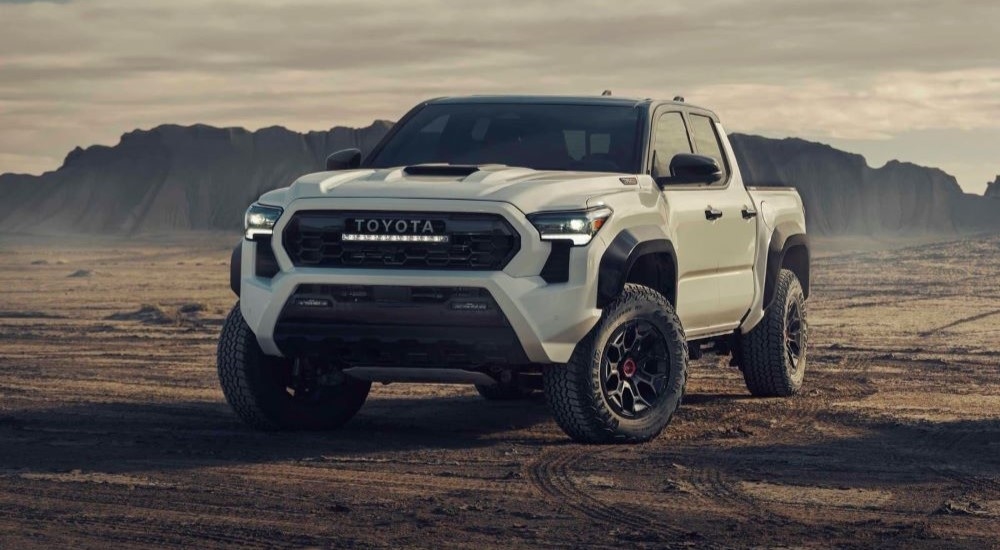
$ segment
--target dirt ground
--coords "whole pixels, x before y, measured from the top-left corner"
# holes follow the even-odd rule
[[[178,241],[0,239],[0,548],[117,547],[561,547],[714,548],[760,546],[924,548],[1000,546],[1000,236],[880,251],[826,253],[814,262],[814,293],[809,306],[812,339],[806,387],[793,399],[750,399],[738,372],[716,356],[693,363],[686,401],[668,431],[648,445],[593,447],[571,444],[549,417],[542,397],[516,404],[484,402],[467,386],[377,386],[360,414],[342,431],[317,434],[267,434],[246,430],[231,414],[215,379],[215,339],[233,299],[228,290],[228,254],[236,236],[205,235]]]

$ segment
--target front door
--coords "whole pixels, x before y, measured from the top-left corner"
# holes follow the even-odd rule
[[[719,245],[720,236],[715,221],[706,218],[705,207],[719,196],[719,190],[705,187],[678,186],[663,188],[668,210],[667,216],[677,258],[677,313],[688,335],[696,335],[710,329],[718,321],[719,293],[717,278],[718,263],[715,250]],[[694,152],[683,115],[679,112],[670,111],[657,114],[653,134],[653,174],[669,175],[669,163],[676,154]]]
[[[707,116],[691,113],[688,117],[692,140],[698,154],[716,159],[724,173],[723,188],[717,190],[711,198],[711,205],[720,217],[715,221],[714,257],[717,261],[717,279],[719,292],[718,318],[721,323],[719,330],[735,329],[749,310],[755,295],[754,268],[756,253],[757,216],[751,199],[743,184],[738,168],[727,165],[727,159],[734,157],[723,152],[728,142],[721,126]]]

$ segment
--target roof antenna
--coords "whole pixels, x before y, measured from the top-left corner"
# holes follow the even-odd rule
[[[602,96],[610,96],[612,95],[612,91],[610,90],[604,90],[601,95]]]
[[[682,96],[678,96],[680,95],[673,97],[673,101],[682,103],[685,102],[685,98]]]

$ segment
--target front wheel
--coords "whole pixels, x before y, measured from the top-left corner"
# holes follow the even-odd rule
[[[605,309],[602,318],[585,339],[578,344],[568,364],[547,367],[543,373],[543,385],[547,401],[559,426],[574,440],[585,443],[640,442],[654,438],[665,428],[680,405],[685,388],[688,357],[683,329],[673,307],[663,295],[650,288],[628,283],[621,295]]]
[[[340,427],[355,415],[366,400],[371,384],[336,373],[324,373],[304,359],[294,360],[268,356],[263,353],[254,334],[243,318],[238,302],[225,321],[220,337],[217,354],[218,375],[225,397],[239,418],[252,427],[265,430],[322,430]]]
[[[802,386],[806,368],[806,356],[808,336],[805,297],[800,283],[794,273],[788,270],[780,270],[773,299],[762,321],[741,339],[742,355],[742,368],[746,386],[752,395],[766,397],[786,397],[796,394]]]

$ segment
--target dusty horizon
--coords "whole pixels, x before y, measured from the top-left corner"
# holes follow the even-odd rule
[[[607,88],[622,96],[682,96],[718,111],[729,131],[808,139],[864,155],[874,167],[892,158],[940,168],[955,176],[966,191],[979,194],[1000,170],[1000,66],[991,41],[1000,13],[997,3],[973,0],[946,4],[923,1],[799,3],[777,0],[762,6],[741,0],[719,0],[692,7],[650,1],[625,10],[599,2],[534,4],[518,2],[500,7],[476,2],[449,5],[439,0],[385,3],[288,1],[277,7],[264,2],[202,4],[191,0],[159,4],[103,0],[0,0],[2,69],[0,79],[0,172],[39,173],[56,168],[73,147],[115,143],[122,132],[167,123],[259,128],[278,124],[298,131],[365,125],[376,119],[396,119],[418,100],[435,96],[480,93],[596,94]]]

